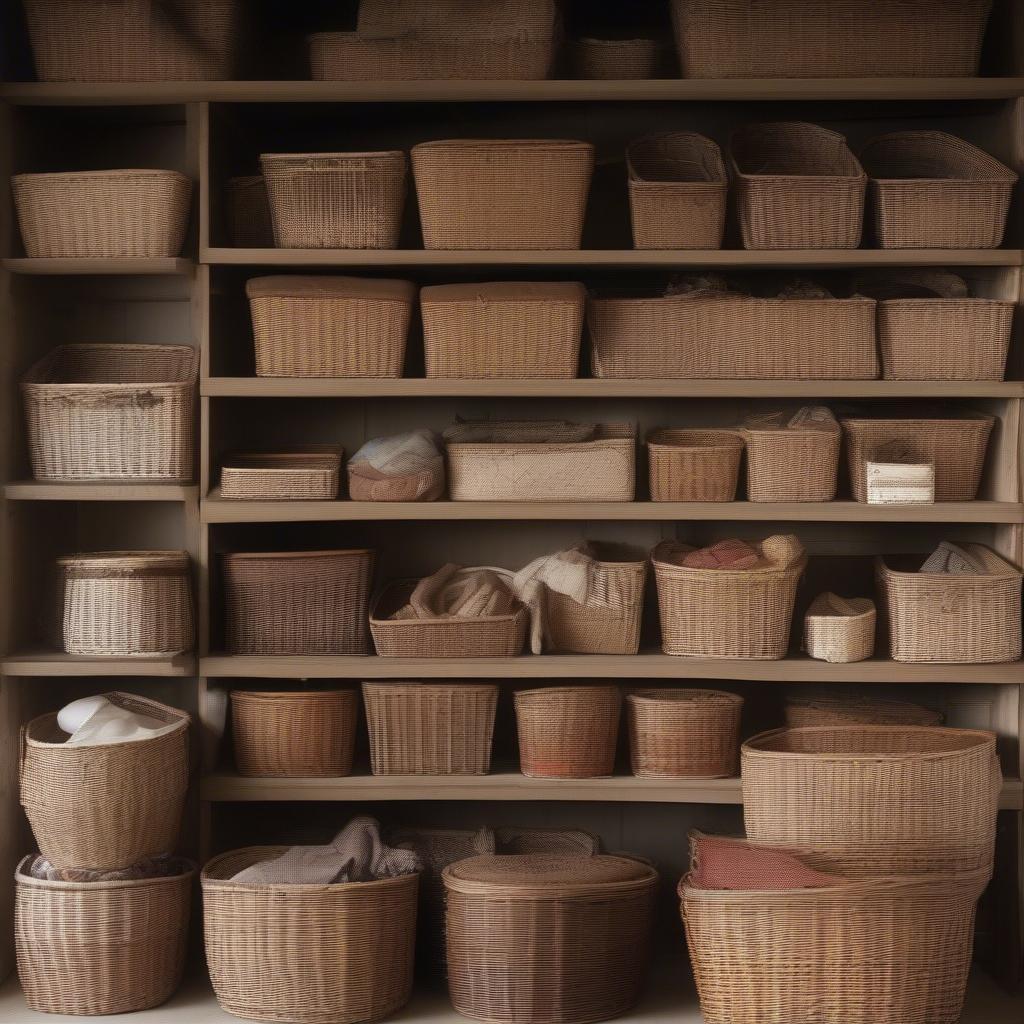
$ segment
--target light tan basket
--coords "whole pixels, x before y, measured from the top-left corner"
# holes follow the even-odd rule
[[[626,155],[633,241],[636,249],[719,249],[722,244],[725,222],[728,184],[726,170],[719,147],[711,140],[694,132],[670,132],[634,140],[627,146]]]
[[[811,426],[791,428],[782,427],[785,417],[777,413],[749,421],[742,430],[747,452],[748,478],[747,482],[748,500],[755,502],[824,502],[834,500],[836,493],[842,432],[837,422],[824,428]]]
[[[427,378],[573,378],[577,376],[586,294],[585,286],[576,282],[500,282],[480,284],[431,286],[424,288],[420,294]]]
[[[830,663],[851,663],[866,660],[874,655],[876,614],[875,605],[870,599],[859,598],[840,599],[849,611],[836,603],[836,595],[827,592],[817,595],[806,613],[804,623],[804,647],[810,657]]]
[[[140,1011],[163,1004],[177,989],[183,975],[195,867],[174,876],[106,882],[60,882],[34,879],[29,873],[33,859],[30,855],[22,860],[15,873],[14,928],[18,976],[28,1009],[34,1012],[89,1016],[103,1016]]]
[[[406,192],[407,159],[402,151],[303,154],[262,154],[260,159],[268,195],[276,245],[283,248],[341,249],[393,249],[398,245]]]
[[[942,724],[943,717],[940,712],[907,702],[863,696],[851,697],[823,697],[788,698],[784,708],[786,724],[789,728],[855,725],[895,725],[934,726]]]
[[[358,705],[357,691],[351,689],[321,691],[297,691],[277,692],[231,690],[232,733],[236,764],[240,775],[255,777],[342,777],[352,773]]]
[[[640,80],[657,78],[664,69],[666,47],[660,39],[653,37],[624,37],[618,38],[583,37],[573,40],[570,46],[571,64],[575,78],[587,80]]]
[[[274,248],[273,229],[265,181],[262,175],[231,177],[226,183],[226,227],[229,244],[234,247],[249,248]]]
[[[257,453],[226,456],[221,471],[220,498],[236,500],[333,500],[338,496],[343,449],[287,453]]]
[[[369,733],[372,773],[378,775],[486,775],[490,769],[492,740],[498,696],[497,686],[490,684],[453,683],[425,684],[413,682],[363,682],[363,694]]]
[[[801,122],[779,122],[745,126],[732,134],[728,155],[740,228],[745,249],[764,250],[857,248],[861,242],[867,176],[841,135],[815,125]]]
[[[403,502],[425,502],[437,500],[444,494],[445,482],[444,459],[439,455],[426,470],[394,476],[384,476],[367,464],[350,461],[347,468],[350,500],[356,501]]]
[[[650,497],[652,501],[701,502],[730,502],[735,499],[744,444],[743,438],[738,432],[725,430],[658,429],[647,435]]]
[[[14,175],[11,183],[26,256],[33,258],[148,258],[177,257],[181,252],[187,226],[192,185],[188,178],[174,170],[114,170]]]
[[[594,146],[583,142],[556,140],[447,140],[414,145],[411,154],[426,249],[514,250],[579,249],[594,158]]]
[[[254,863],[278,857],[287,847],[253,847],[225,853],[208,862],[202,873],[205,946],[211,981],[219,1006],[231,1015],[261,1021],[287,1021],[296,1024],[354,1024],[381,1019],[405,1005],[412,990],[418,875],[413,874],[373,881],[327,884],[261,884],[230,881],[233,876]]]

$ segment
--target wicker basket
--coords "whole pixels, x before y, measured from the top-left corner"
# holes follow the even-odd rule
[[[35,718],[23,729],[20,770],[20,798],[42,855],[57,868],[119,869],[172,850],[176,846],[188,777],[188,729],[191,719],[187,713],[141,697],[115,692],[104,695],[114,705],[177,726],[173,731],[154,738],[91,746],[66,745],[67,735],[58,726],[55,712]]]
[[[148,258],[177,257],[181,252],[187,226],[191,193],[191,180],[176,171],[127,169],[14,175],[11,182],[25,253],[30,258]]]
[[[659,429],[647,434],[650,497],[652,501],[699,502],[730,502],[735,499],[744,441],[739,432],[723,430]]]
[[[887,619],[892,660],[900,662],[973,664],[1018,661],[1021,656],[1021,573],[989,549],[977,544],[963,545],[989,568],[984,575],[955,575],[914,571],[920,566],[920,558],[911,567],[880,558],[876,559],[875,567],[880,606]]]
[[[594,146],[584,142],[553,140],[450,140],[424,143],[413,147],[411,154],[426,249],[510,250],[579,249],[594,158]]]
[[[423,289],[420,296],[423,321],[426,376],[445,378],[550,378],[569,379],[577,376],[586,294],[584,285],[574,282],[501,282],[482,284],[432,286]]]
[[[223,854],[208,862],[202,873],[205,945],[211,982],[220,1007],[235,1016],[262,1021],[287,1021],[296,1024],[352,1024],[380,1019],[402,1007],[410,996],[413,973],[418,877],[415,873],[376,881],[327,884],[260,884],[231,881],[232,876],[255,863],[280,856],[286,847],[252,847]]]
[[[590,299],[588,306],[588,325],[592,342],[592,373],[599,378],[779,379],[874,379],[880,374],[875,342],[875,301],[868,299],[793,299],[722,295]]]
[[[976,498],[984,465],[988,442],[994,423],[994,417],[978,415],[956,419],[864,419],[844,418],[841,422],[846,441],[847,459],[852,494],[856,501],[867,502],[866,464],[871,462],[933,463],[935,471],[935,501],[970,501]]]
[[[749,740],[741,747],[745,830],[749,839],[773,845],[808,848],[844,873],[866,877],[886,874],[991,869],[1001,777],[993,732],[935,727],[852,725],[767,731]]]
[[[221,472],[220,498],[236,500],[335,500],[338,496],[343,449],[308,452],[240,454],[226,457]]]
[[[555,829],[507,827],[496,829],[495,835],[498,852],[507,855],[540,854],[554,854],[592,856],[601,852],[599,838],[594,834],[578,829]]]
[[[737,775],[739,763],[740,723],[744,699],[731,693],[702,689],[648,689],[629,692],[626,697],[632,772],[635,776],[650,778],[723,778]]]
[[[719,249],[722,244],[725,222],[728,184],[726,170],[719,147],[711,140],[694,132],[670,132],[638,139],[628,145],[626,155],[633,241],[636,249]]]
[[[30,368],[21,381],[33,475],[38,480],[133,480],[189,482],[193,472],[193,419],[197,365],[195,349],[185,346],[85,344],[58,346]]]
[[[739,571],[684,568],[668,560],[671,555],[689,550],[688,546],[665,540],[654,549],[652,558],[657,584],[663,647],[665,654],[708,659],[777,660],[785,657],[789,647],[791,620],[797,586],[806,564],[806,555],[789,568],[768,568]]]
[[[584,686],[552,687],[516,691],[514,695],[522,775],[538,778],[587,778],[609,776],[613,774],[621,707],[621,695],[618,686]]]
[[[194,867],[178,875],[157,878],[85,883],[38,880],[29,875],[33,857],[23,858],[15,874],[14,929],[18,975],[29,1011],[86,1016],[103,1016],[140,1011],[162,1004],[176,991],[182,978],[188,934]]]
[[[498,690],[494,684],[441,684],[363,682],[363,694],[369,733],[372,773],[378,775],[484,775],[489,772]]]
[[[906,131],[880,136],[867,143],[860,154],[870,178],[872,220],[876,244],[882,248],[932,248],[977,249],[998,247],[1002,242],[1009,206],[1018,175],[988,154],[958,137],[935,131]]]
[[[789,698],[785,705],[785,721],[789,728],[855,725],[896,725],[929,726],[941,725],[943,717],[940,712],[907,702],[869,697],[823,697]]]
[[[425,502],[437,500],[443,495],[445,487],[444,459],[439,455],[426,469],[394,476],[385,476],[365,463],[349,462],[347,468],[349,498],[354,501],[399,502]]]
[[[874,655],[876,614],[875,605],[870,599],[860,598],[841,599],[847,608],[837,607],[836,595],[826,592],[815,598],[805,615],[804,626],[804,647],[810,657],[830,663],[851,663],[866,660]]]
[[[855,249],[861,244],[867,176],[841,135],[818,126],[800,122],[753,124],[732,133],[728,156],[740,228],[745,249],[768,250],[807,249]]]
[[[582,37],[572,41],[570,48],[570,58],[574,77],[585,80],[641,80],[657,78],[664,69],[665,57],[665,46],[660,39],[653,37],[632,37],[610,38]]]
[[[240,775],[256,777],[341,777],[351,774],[354,752],[358,703],[356,691],[352,689],[341,690],[272,692],[232,690],[231,695],[232,731],[236,764]]]
[[[256,376],[281,377],[374,377],[395,378],[402,377],[407,338],[417,287],[409,281],[368,279],[331,276],[275,276],[250,279],[245,286],[250,305],[255,346]]]
[[[227,649],[233,655],[364,655],[369,653],[366,623],[375,552],[359,549],[294,552],[226,553],[223,557],[224,583],[227,600]]]
[[[425,619],[392,619],[388,617],[405,605],[416,583],[401,582],[387,587],[376,600],[370,618],[370,628],[378,656],[386,657],[444,658],[513,657],[522,654],[529,622],[529,614],[523,605],[513,614],[499,616]]]
[[[57,558],[57,612],[60,646],[64,653],[91,656],[166,656],[191,649],[195,643],[188,556],[185,551],[111,551],[80,553]]]
[[[457,1013],[493,1024],[584,1024],[618,1016],[637,1003],[648,964],[658,874],[649,866],[621,856],[576,857],[535,855],[473,858],[445,868],[449,991]]]
[[[777,414],[750,421],[742,430],[746,447],[748,474],[747,484],[748,498],[751,502],[826,502],[835,499],[842,433],[837,422],[827,426],[784,427],[785,417]]]
[[[262,175],[230,177],[226,185],[226,225],[229,244],[234,247],[247,248],[274,248],[273,229],[265,181]]]
[[[283,248],[339,249],[395,249],[398,244],[406,194],[407,157],[400,151],[305,154],[263,154],[260,159],[268,195],[276,245]]]

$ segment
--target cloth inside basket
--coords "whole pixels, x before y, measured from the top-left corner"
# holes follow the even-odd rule
[[[921,566],[919,572],[924,573],[929,573],[959,575],[981,575],[986,574],[990,571],[984,564],[969,551],[951,542],[942,541],[935,550],[925,561]]]
[[[161,719],[118,706],[103,696],[94,696],[76,700],[65,706],[58,712],[58,726],[70,735],[66,742],[67,746],[96,746],[157,738],[179,728],[179,722],[166,722]]]
[[[808,430],[839,431],[839,424],[831,410],[823,406],[804,406],[792,414],[782,411],[751,417],[745,421],[744,426],[750,429],[763,430]]]
[[[350,460],[350,468],[367,468],[379,474],[382,479],[414,475],[436,469],[443,459],[436,436],[432,431],[424,428],[396,435],[372,439],[360,447]]]
[[[847,880],[839,876],[820,872],[809,867],[795,855],[785,851],[753,846],[741,840],[712,836],[701,835],[693,837],[691,871],[688,884],[693,888],[709,890],[736,890],[769,891],[833,887],[845,884]]]
[[[167,854],[146,858],[129,867],[116,869],[100,870],[80,868],[57,868],[42,856],[37,856],[29,867],[30,876],[39,880],[83,883],[96,882],[126,881],[178,876],[191,870],[191,864],[183,858]]]
[[[804,554],[803,545],[795,535],[774,535],[754,546],[740,539],[728,539],[700,549],[692,549],[683,545],[662,549],[661,557],[668,562],[685,568],[736,571],[787,568],[795,564]]]

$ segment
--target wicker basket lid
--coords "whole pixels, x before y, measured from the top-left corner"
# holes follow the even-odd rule
[[[522,302],[585,302],[586,288],[581,282],[488,282],[486,283],[443,285],[432,286],[422,289],[420,297],[422,305],[432,302],[470,302],[474,301],[489,302],[515,301]]]
[[[416,296],[417,288],[413,282],[393,279],[373,279],[342,276],[276,275],[249,279],[246,284],[246,292],[249,298],[276,297],[327,299],[347,298],[412,303]]]
[[[570,889],[575,892],[624,888],[632,889],[640,885],[653,884],[657,877],[656,871],[648,865],[628,857],[606,855],[586,856],[569,856],[561,854],[485,855],[464,860],[445,868],[444,877],[446,887],[461,892],[478,892],[498,889],[527,890],[533,895],[558,897]]]

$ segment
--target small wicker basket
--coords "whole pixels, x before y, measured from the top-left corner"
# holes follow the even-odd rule
[[[228,178],[226,185],[226,207],[225,218],[228,241],[231,246],[242,248],[274,248],[273,228],[265,180],[261,174]]]
[[[444,457],[439,456],[432,460],[428,468],[394,476],[384,475],[365,462],[349,461],[347,472],[350,499],[354,501],[398,502],[426,502],[438,500],[444,493],[445,483]]]
[[[810,657],[830,663],[851,663],[866,660],[874,655],[876,614],[875,605],[870,599],[862,598],[842,599],[831,593],[825,592],[817,596],[806,613],[804,623],[804,647]]]
[[[785,427],[785,415],[770,414],[764,417],[749,420],[742,430],[746,447],[748,474],[747,484],[748,498],[751,502],[825,502],[833,500],[836,494],[842,432],[837,422]]]
[[[220,497],[233,500],[334,500],[338,497],[343,449],[286,453],[257,453],[226,456],[221,471]]]
[[[786,725],[790,728],[852,725],[893,725],[936,726],[942,724],[943,717],[940,712],[907,702],[869,697],[836,697],[822,696],[787,699],[784,710]]]
[[[658,429],[647,435],[650,497],[652,501],[701,502],[730,502],[735,499],[744,444],[742,435],[735,431],[711,430]]]
[[[573,73],[576,78],[586,80],[641,80],[657,78],[664,69],[666,47],[660,39],[653,37],[623,37],[616,38],[583,37],[573,40],[570,46],[570,56]]]

